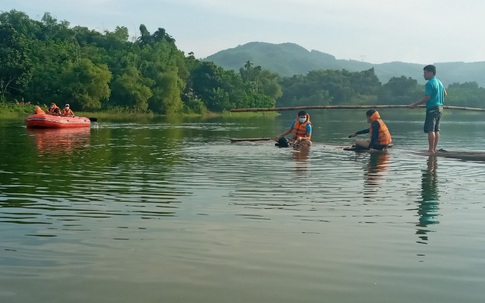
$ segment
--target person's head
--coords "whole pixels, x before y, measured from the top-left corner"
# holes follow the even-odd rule
[[[68,105],[67,103],[65,106],[66,109],[69,109],[70,107],[69,103]]]
[[[425,80],[428,80],[432,78],[436,75],[436,67],[433,65],[426,65],[423,69],[423,75]]]
[[[376,111],[373,109],[369,109],[366,113],[366,117],[371,117]]]
[[[57,105],[55,103],[51,103],[50,106],[52,108],[53,108]]]
[[[306,121],[307,117],[307,113],[304,111],[299,111],[298,114],[298,118],[301,123],[307,122]]]
[[[371,121],[370,120],[372,116],[372,115],[377,111],[373,109],[369,109],[366,113],[367,120],[370,124]]]

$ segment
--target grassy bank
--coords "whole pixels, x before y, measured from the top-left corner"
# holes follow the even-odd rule
[[[110,109],[93,112],[89,112],[75,111],[75,115],[93,118],[100,120],[125,119],[150,119],[164,116],[150,112],[135,112],[119,108],[113,108],[115,109]],[[194,114],[180,113],[173,115],[174,117],[185,118],[204,118],[225,117],[246,118],[250,118],[266,116],[274,116],[278,115],[278,112],[231,112],[227,111],[222,113],[217,113],[209,112],[202,114]],[[13,103],[0,103],[0,118],[5,119],[15,119],[24,118],[28,115],[34,113],[34,109],[35,105],[30,104],[24,105]],[[43,105],[42,108],[46,111],[47,106]]]

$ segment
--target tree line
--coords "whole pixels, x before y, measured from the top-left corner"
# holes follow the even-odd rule
[[[130,39],[128,29],[122,26],[102,33],[79,26],[71,27],[68,21],[57,22],[48,12],[38,21],[30,19],[25,13],[14,10],[0,14],[0,102],[26,101],[35,104],[70,103],[73,108],[80,110],[95,110],[116,108],[139,112],[151,111],[160,114],[219,112],[236,108],[312,105],[349,104],[407,104],[418,99],[423,93],[423,87],[413,78],[395,77],[382,86],[372,69],[360,72],[329,70],[316,70],[304,75],[284,77],[255,65],[249,60],[242,65],[239,71],[227,70],[211,62],[196,59],[193,53],[186,54],[177,48],[175,40],[161,27],[151,34],[145,25],[139,25],[139,37]],[[475,82],[461,84],[456,83],[449,85],[447,105],[482,106],[485,95],[485,90]]]

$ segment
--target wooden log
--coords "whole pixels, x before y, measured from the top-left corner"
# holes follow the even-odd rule
[[[266,137],[262,138],[232,138],[230,139],[232,143],[237,142],[254,141],[267,141],[274,140],[273,138],[269,138]]]
[[[253,112],[276,111],[298,110],[315,109],[371,109],[394,108],[409,108],[409,105],[313,105],[315,106],[309,105],[311,106],[302,106],[286,107],[264,108],[247,108],[231,109],[230,112]],[[458,110],[481,111],[485,111],[485,108],[464,107],[456,106],[443,106],[444,109]],[[418,107],[423,107],[422,105]]]

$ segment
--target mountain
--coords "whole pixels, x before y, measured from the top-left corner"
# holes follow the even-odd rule
[[[400,62],[394,62],[375,64],[354,60],[347,60],[337,59],[332,55],[315,50],[310,51],[294,43],[273,44],[262,42],[251,42],[234,48],[220,51],[202,60],[211,61],[224,68],[238,71],[249,60],[254,64],[287,77],[300,74],[304,75],[313,70],[326,69],[347,70],[353,72],[367,70],[374,67],[376,75],[383,84],[387,83],[390,78],[403,76],[413,78],[424,85],[425,81],[422,76],[424,66],[420,64]],[[485,87],[485,62],[475,62],[471,63],[459,62],[447,62],[443,63],[435,63],[438,78],[447,86],[452,83],[477,82],[481,87]]]

